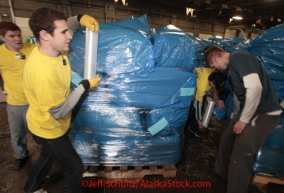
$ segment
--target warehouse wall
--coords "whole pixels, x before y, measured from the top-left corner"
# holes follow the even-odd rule
[[[60,0],[59,1],[53,0],[2,0],[0,8],[1,18],[2,21],[13,21],[19,25],[23,30],[23,34],[25,37],[31,35],[31,32],[25,27],[27,26],[25,18],[29,18],[31,12],[38,7],[47,7],[59,10],[68,17],[73,15],[82,14],[88,14],[96,18],[101,23],[117,21],[131,16],[138,17],[147,12],[147,9],[144,12],[138,11],[133,8],[128,8],[126,7],[122,8],[108,2],[114,2],[112,1],[104,0],[90,1],[84,0],[80,5],[80,1]],[[213,21],[208,22],[200,21],[194,18],[182,19],[177,16],[167,16],[158,14],[154,15],[148,15],[148,21],[151,28],[155,28],[167,24],[172,24],[196,37],[204,39],[214,36],[221,36],[225,38],[237,36],[238,37],[243,37],[243,33],[236,33],[236,30],[227,30],[226,25],[221,25],[213,24]],[[259,33],[246,32],[246,37],[251,38],[255,37]],[[88,6],[88,2],[96,3],[96,6],[89,4]],[[6,14],[10,15],[7,18]]]

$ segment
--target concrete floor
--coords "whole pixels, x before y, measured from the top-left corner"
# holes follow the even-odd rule
[[[226,193],[226,184],[220,179],[209,172],[207,167],[214,163],[214,158],[222,131],[226,128],[228,121],[224,120],[221,122],[222,126],[215,131],[206,130],[200,138],[194,138],[187,136],[185,138],[184,150],[182,156],[182,161],[177,166],[177,173],[175,178],[170,178],[166,179],[161,176],[147,176],[142,179],[120,179],[109,181],[105,179],[86,178],[81,184],[86,186],[86,192],[91,193],[95,192],[116,193],[130,193],[134,192],[153,193],[170,193],[174,192],[185,193]],[[33,141],[29,132],[27,133],[28,141],[28,147],[30,151],[30,158],[26,165],[19,171],[12,171],[12,165],[14,161],[12,146],[11,146],[9,129],[7,121],[6,108],[6,103],[0,103],[0,149],[1,153],[0,160],[0,193],[19,193],[24,192],[23,189],[28,173],[38,156],[40,149]],[[69,192],[63,173],[55,162],[42,187],[50,193],[65,193]],[[284,192],[284,186],[275,184],[271,184],[264,186],[251,184],[248,193],[279,193]],[[180,187],[182,184],[186,185],[187,182],[194,183],[199,187]],[[174,182],[177,187],[169,187],[169,184],[173,184]],[[99,186],[99,188],[95,188],[93,187]]]

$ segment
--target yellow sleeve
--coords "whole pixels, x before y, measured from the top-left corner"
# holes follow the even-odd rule
[[[204,96],[205,96],[207,92],[211,89],[211,87],[208,82],[208,79],[209,75],[215,70],[212,68],[204,68],[200,73],[199,71],[199,76],[197,77],[196,90],[195,96],[195,100],[202,101]]]

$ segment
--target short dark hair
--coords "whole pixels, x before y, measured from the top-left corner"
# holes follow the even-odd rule
[[[223,73],[216,71],[215,71],[211,73],[208,78],[208,81],[212,81],[215,85],[221,85],[223,84],[224,86],[225,81],[226,83],[227,78]]]
[[[0,35],[4,37],[7,31],[19,31],[17,30],[21,31],[21,29],[15,24],[11,22],[3,21],[1,22],[0,23]]]
[[[216,45],[212,46],[209,46],[204,49],[204,60],[206,64],[207,67],[210,67],[210,63],[212,62],[212,58],[217,55],[219,57],[220,57],[222,52],[226,52],[225,50],[218,46],[214,46]]]
[[[55,28],[54,22],[58,20],[63,20],[67,21],[67,19],[64,15],[64,14],[54,9],[48,8],[39,8],[35,10],[34,10],[31,15],[29,21],[29,26],[34,35],[39,42],[39,34],[41,30],[44,30],[51,34],[52,36]]]

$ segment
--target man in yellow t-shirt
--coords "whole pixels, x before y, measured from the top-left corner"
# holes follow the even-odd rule
[[[204,126],[202,123],[202,111],[204,100],[204,96],[208,96],[213,94],[211,86],[209,84],[208,78],[211,73],[215,71],[214,69],[210,68],[204,68],[199,74],[197,78],[196,85],[196,90],[195,94],[194,101],[193,105],[196,111],[195,115],[196,119],[198,122],[199,128],[204,128]],[[210,92],[212,93],[209,93]]]
[[[30,171],[28,179],[24,188],[25,192],[46,192],[41,187],[54,161],[56,161],[64,172],[66,179],[68,185],[71,193],[80,193],[84,191],[82,185],[82,176],[84,171],[82,162],[79,156],[73,147],[67,133],[70,126],[71,116],[71,111],[85,91],[90,88],[98,86],[101,78],[97,76],[93,78],[83,80],[76,89],[70,92],[71,78],[71,70],[68,58],[66,56],[65,52],[69,50],[69,46],[72,36],[68,30],[66,17],[60,12],[56,10],[47,8],[38,8],[30,15],[29,25],[34,35],[38,41],[39,46],[34,48],[25,66],[23,77],[23,86],[25,94],[29,103],[29,107],[27,113],[27,121],[28,127],[32,134],[33,139],[42,147],[40,156],[36,163]],[[87,15],[78,18],[77,22],[93,31],[98,32],[98,22],[93,18]]]
[[[203,105],[203,103],[207,101],[208,102],[213,100],[213,96],[214,94],[213,89],[215,89],[218,93],[218,100],[216,104],[217,108],[221,110],[225,107],[224,102],[228,92],[225,87],[226,77],[226,76],[221,73],[216,71],[212,68],[204,68],[202,69],[198,69],[196,70],[197,78],[196,90],[194,100],[190,106],[189,111],[189,115],[188,120],[187,120],[185,129],[191,128],[189,129],[190,135],[190,136],[197,137],[199,137],[199,129],[203,129],[205,127],[202,123]]]
[[[16,159],[13,166],[14,171],[20,170],[25,164],[29,157],[29,152],[27,148],[26,129],[26,114],[28,107],[28,102],[25,96],[23,88],[23,70],[26,62],[32,50],[37,46],[33,44],[23,43],[23,37],[22,39],[21,29],[15,24],[11,22],[2,21],[4,22],[0,22],[0,39],[5,43],[0,46],[0,70],[1,74],[4,84],[5,91],[7,94],[7,112],[12,144],[14,151]],[[92,20],[85,19],[91,17],[87,15],[79,15],[68,18],[68,23],[69,31],[73,36],[73,32],[74,32],[81,26],[91,25]]]
[[[20,28],[15,24],[11,22],[0,22],[0,38],[5,42],[0,47],[0,67],[1,75],[4,81],[4,87],[7,94],[6,100],[7,102],[7,112],[10,131],[12,144],[14,151],[16,159],[12,169],[16,170],[20,170],[24,165],[28,159],[29,153],[27,148],[26,129],[26,112],[28,108],[28,102],[23,91],[22,76],[25,63],[35,45],[23,43],[23,41]]]

